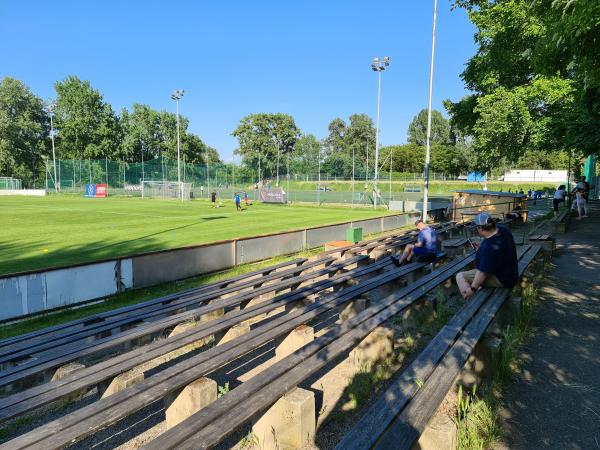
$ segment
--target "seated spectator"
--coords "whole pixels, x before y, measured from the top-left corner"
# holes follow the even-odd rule
[[[472,297],[475,292],[482,287],[503,287],[512,288],[518,281],[518,263],[515,243],[511,232],[506,227],[496,224],[487,213],[481,213],[474,219],[479,235],[484,238],[477,250],[476,257],[476,268],[472,270],[458,273],[456,277],[457,284],[461,293],[466,300]]]
[[[434,262],[439,249],[439,242],[436,231],[424,223],[422,219],[415,221],[415,225],[419,231],[416,244],[407,244],[401,257],[393,256],[391,258],[395,265],[399,266],[405,262],[410,262],[415,254],[418,262]]]

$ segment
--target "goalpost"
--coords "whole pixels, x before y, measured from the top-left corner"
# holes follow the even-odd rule
[[[0,177],[0,189],[3,190],[18,190],[22,189],[21,181],[22,180],[11,177]]]
[[[180,183],[183,200],[190,200],[192,183],[182,183],[167,181],[141,181],[141,188],[142,198],[152,198],[175,199],[180,199]]]

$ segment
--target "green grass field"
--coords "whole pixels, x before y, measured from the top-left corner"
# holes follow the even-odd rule
[[[375,211],[360,208],[270,205],[255,203],[242,212],[237,212],[232,201],[226,201],[223,208],[213,209],[205,199],[187,202],[121,197],[102,199],[90,199],[74,196],[52,196],[44,197],[0,197],[0,209],[2,213],[2,231],[0,235],[0,274],[52,267],[144,252],[301,228],[369,218],[386,214],[384,210]]]

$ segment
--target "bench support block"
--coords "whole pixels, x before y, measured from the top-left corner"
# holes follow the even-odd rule
[[[98,386],[98,390],[101,398],[105,398],[126,388],[132,385],[140,382],[144,380],[144,373],[134,369],[119,375],[108,381],[101,382]]]
[[[232,327],[226,332],[215,336],[215,340],[217,343],[217,345],[222,345],[234,339],[250,332],[250,325],[246,323],[240,323]]]
[[[348,303],[342,310],[339,314],[339,318],[337,322],[339,324],[343,323],[352,318],[367,308],[368,299],[363,297],[354,300]]]
[[[216,400],[217,398],[217,382],[208,378],[202,377],[189,384],[178,393],[173,393],[165,398],[166,425],[168,430]]]
[[[87,366],[76,362],[72,362],[63,366],[62,366],[57,369],[52,377],[51,381],[57,381],[62,379],[72,374],[73,373],[83,369]],[[69,395],[68,398],[69,401],[78,400],[84,396],[88,389],[84,389],[80,390]]]
[[[423,431],[417,442],[414,443],[411,450],[452,450],[456,449],[457,443],[457,429],[455,424],[451,418],[444,414],[436,414],[431,420]]]
[[[350,362],[357,371],[363,368],[370,370],[373,366],[384,361],[393,355],[394,347],[394,334],[393,330],[381,326],[376,328],[366,337],[361,342],[356,348],[351,351],[349,356]]]
[[[316,425],[315,396],[313,392],[300,388],[296,388],[281,398],[253,425],[252,430],[258,441],[258,448],[262,450],[274,450],[286,448],[295,449],[300,449],[312,444],[315,435]]]
[[[475,347],[467,362],[458,377],[456,383],[470,389],[477,385],[481,384],[482,380],[491,377],[497,370],[500,357],[501,345],[501,341],[498,337],[488,336],[482,339]]]
[[[314,330],[312,327],[305,325],[300,325],[287,335],[277,347],[275,351],[276,352],[275,361],[279,361],[314,340]]]

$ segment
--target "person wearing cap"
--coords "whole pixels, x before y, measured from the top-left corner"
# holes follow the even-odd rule
[[[511,232],[505,226],[497,225],[487,213],[481,213],[475,217],[474,221],[480,236],[484,238],[476,251],[476,268],[472,270],[458,273],[456,277],[457,284],[462,295],[467,301],[480,287],[501,287],[512,288],[518,282],[518,262],[515,243]]]
[[[419,231],[417,241],[414,245],[410,244],[406,245],[401,257],[393,256],[391,258],[395,265],[400,266],[406,261],[410,262],[415,255],[418,262],[434,262],[439,249],[438,246],[439,241],[435,230],[424,223],[423,220],[420,219],[415,222],[416,227]]]

